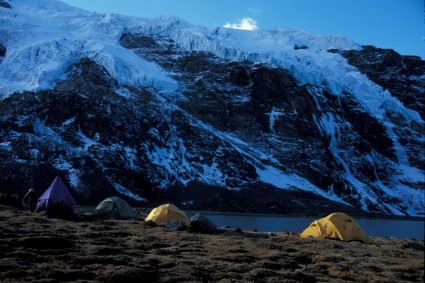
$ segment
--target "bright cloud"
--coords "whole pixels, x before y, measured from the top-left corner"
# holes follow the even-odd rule
[[[245,30],[254,30],[258,29],[257,22],[257,21],[251,18],[249,18],[245,17],[238,22],[236,23],[227,23],[222,27],[229,28]]]

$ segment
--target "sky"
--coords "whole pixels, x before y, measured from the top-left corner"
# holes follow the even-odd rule
[[[304,30],[320,34],[336,34],[345,36],[362,45],[373,45],[380,48],[391,48],[403,55],[416,55],[425,60],[425,0],[419,0],[119,0],[61,0],[64,2],[83,9],[102,13],[107,12],[140,17],[177,16],[194,25],[248,29],[267,30],[279,28],[285,29]]]

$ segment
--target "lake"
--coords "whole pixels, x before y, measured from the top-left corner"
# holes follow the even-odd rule
[[[299,233],[303,231],[310,223],[319,218],[287,217],[256,215],[241,215],[204,213],[204,215],[218,227],[227,226],[234,228],[239,228],[243,230],[248,230],[257,229],[258,231],[277,232],[290,232]],[[369,219],[356,219],[357,223],[361,226],[363,230],[371,236],[380,237],[411,238],[422,240],[424,240],[424,221],[410,220]]]

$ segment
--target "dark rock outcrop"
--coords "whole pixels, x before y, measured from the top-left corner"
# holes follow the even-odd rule
[[[377,48],[372,46],[364,46],[362,50],[351,50],[340,52],[346,58],[350,64],[357,67],[359,71],[365,74],[373,81],[384,88],[389,90],[391,94],[395,96],[403,102],[405,106],[418,112],[425,119],[425,90],[425,62],[419,56],[402,56],[393,50]]]
[[[1,43],[0,45],[0,57],[5,57],[6,55],[6,49]]]
[[[364,46],[362,50],[352,50],[340,52],[351,65],[355,66],[377,84],[388,90],[404,104],[408,108],[417,111],[421,117],[425,120],[425,82],[425,62],[419,56],[402,56],[393,50],[377,48],[372,46]],[[397,126],[394,130],[400,138],[399,140],[402,145],[407,148],[408,159],[410,164],[421,169],[425,169],[423,149],[425,145],[423,141],[417,138],[418,134],[422,136],[425,132],[425,127],[414,122],[407,121],[399,113],[395,112],[388,108],[386,112],[387,117]],[[387,141],[380,141],[377,135],[374,139],[378,138],[376,145],[381,144],[377,149],[387,148],[391,150],[387,135],[380,125],[376,125],[367,131],[378,135],[387,140]],[[363,123],[362,119],[353,119],[367,127],[371,123]],[[380,131],[376,126],[381,127]]]
[[[2,1],[0,1],[0,7],[6,8],[10,9],[11,7],[11,6],[8,2]]]

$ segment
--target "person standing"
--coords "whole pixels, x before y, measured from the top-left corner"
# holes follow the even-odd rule
[[[29,211],[34,212],[36,208],[37,200],[37,195],[34,189],[32,188],[30,188],[26,194],[23,199],[23,205],[24,209],[29,209]]]

